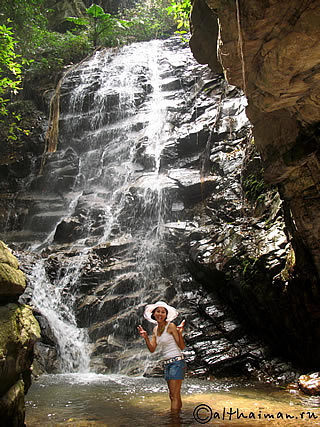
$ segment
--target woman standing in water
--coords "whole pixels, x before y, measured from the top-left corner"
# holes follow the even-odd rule
[[[158,325],[154,328],[151,340],[150,340],[146,331],[139,324],[138,329],[140,335],[144,338],[148,348],[151,353],[155,351],[158,345],[161,347],[164,359],[163,363],[164,367],[164,376],[167,382],[171,401],[171,412],[179,412],[182,406],[181,395],[181,388],[185,370],[185,362],[184,357],[181,351],[185,348],[185,344],[182,335],[185,320],[178,327],[170,322],[178,316],[178,310],[162,301],[159,301],[154,304],[150,304],[145,307],[144,317],[149,321]]]

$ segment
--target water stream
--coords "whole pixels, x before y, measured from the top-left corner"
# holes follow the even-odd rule
[[[159,425],[174,427],[182,426],[186,427],[204,424],[210,426],[233,426],[237,425],[256,426],[313,426],[320,425],[319,397],[306,397],[295,389],[285,390],[264,384],[238,380],[214,380],[208,381],[192,379],[185,379],[182,390],[183,408],[179,416],[171,416],[169,409],[169,400],[165,381],[157,378],[129,377],[121,375],[65,374],[65,375],[44,376],[33,385],[27,397],[27,414],[26,421],[27,427],[67,425],[76,426],[104,426],[113,427],[126,426],[153,427]]]
[[[30,282],[34,284],[32,304],[41,315],[46,318],[56,339],[62,372],[87,372],[89,368],[91,347],[87,329],[78,327],[75,310],[77,304],[76,299],[84,271],[90,269],[91,249],[106,245],[115,240],[129,243],[133,247],[123,272],[130,271],[131,265],[135,276],[139,293],[131,292],[135,305],[142,303],[162,274],[163,264],[159,258],[159,251],[168,204],[164,190],[174,186],[167,176],[168,171],[161,171],[161,153],[169,142],[172,129],[168,114],[184,101],[182,85],[173,73],[175,69],[181,69],[190,58],[190,53],[184,58],[185,52],[175,53],[172,42],[155,41],[125,47],[118,51],[99,51],[66,76],[61,86],[61,101],[59,145],[57,153],[47,156],[43,174],[35,186],[38,191],[39,200],[35,203],[34,214],[29,220],[29,225],[34,231],[35,242],[31,244],[30,251],[41,254],[42,261],[35,263],[33,271],[28,273]],[[112,304],[114,290],[104,291],[104,299],[109,298]],[[49,262],[54,262],[51,274],[47,272]],[[120,327],[116,320],[113,325],[115,331]],[[39,227],[44,231],[37,239]],[[104,308],[101,303],[97,308],[98,312]]]

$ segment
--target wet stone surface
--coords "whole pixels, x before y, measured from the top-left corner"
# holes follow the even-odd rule
[[[196,63],[187,47],[181,46],[176,39],[127,46],[117,52],[98,52],[64,80],[61,91],[60,137],[58,151],[48,157],[42,176],[30,181],[26,189],[31,194],[23,230],[11,230],[17,238],[12,243],[29,278],[29,294],[25,296],[47,322],[41,322],[43,338],[41,353],[41,367],[48,371],[55,370],[54,347],[62,370],[92,369],[102,373],[119,371],[131,374],[142,374],[140,360],[147,357],[145,347],[135,328],[141,323],[151,333],[152,329],[142,317],[145,304],[162,299],[177,307],[180,313],[177,322],[186,319],[186,356],[190,375],[244,375],[267,380],[288,379],[295,375],[290,367],[272,359],[267,346],[254,336],[241,310],[235,310],[247,285],[246,274],[254,275],[256,266],[263,262],[268,283],[283,270],[290,249],[284,233],[279,204],[274,194],[255,204],[247,203],[243,189],[242,172],[253,159],[250,123],[245,115],[246,100],[240,92],[226,84],[221,75],[216,75]],[[246,293],[242,306],[257,305]],[[270,217],[279,219],[270,227],[265,224]],[[259,322],[258,312],[253,310],[255,327]],[[151,367],[145,374],[152,375],[158,373]],[[259,303],[265,295],[258,295]]]

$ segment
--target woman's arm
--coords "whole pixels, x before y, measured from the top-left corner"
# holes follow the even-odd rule
[[[157,346],[156,338],[155,333],[155,328],[154,328],[152,337],[150,342],[147,332],[141,327],[143,326],[139,325],[138,328],[137,328],[140,334],[145,340],[147,346],[150,352],[153,353],[155,350]]]
[[[182,350],[186,347],[185,346],[184,340],[182,334],[184,325],[184,321],[177,327],[174,323],[170,323],[168,327],[168,333],[171,333],[173,336],[179,348]]]

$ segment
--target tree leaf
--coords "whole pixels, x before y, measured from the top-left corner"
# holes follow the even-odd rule
[[[87,10],[86,8],[87,13],[91,16],[95,18],[104,16],[105,14],[104,9],[101,7],[95,4],[92,4]]]
[[[84,26],[88,26],[89,24],[89,23],[86,19],[82,18],[73,17],[69,17],[68,16],[67,21],[72,22],[78,25]]]

